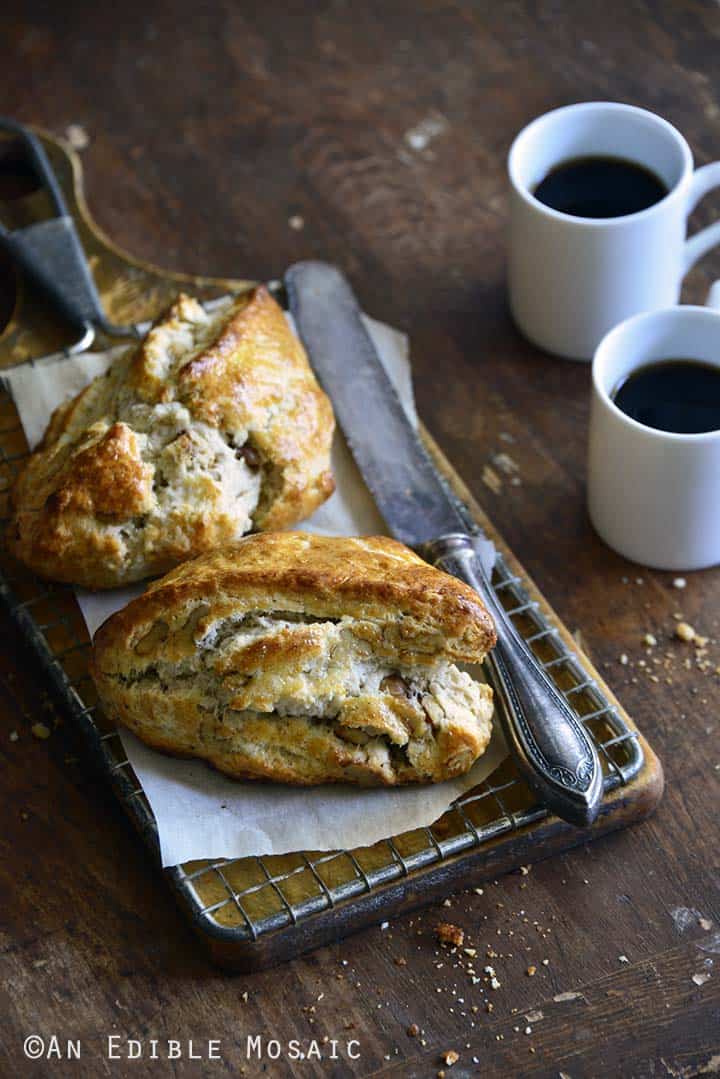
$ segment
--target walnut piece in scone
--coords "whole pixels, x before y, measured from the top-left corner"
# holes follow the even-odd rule
[[[182,565],[108,620],[96,634],[92,669],[103,710],[150,745],[167,752],[205,759],[230,776],[269,779],[298,784],[337,782],[383,785],[439,781],[465,773],[486,748],[491,734],[492,690],[456,665],[480,663],[495,641],[494,625],[478,594],[455,578],[432,568],[402,544],[386,538],[334,538],[287,532],[258,534]]]
[[[302,346],[266,288],[262,287],[229,301],[209,315],[193,298],[182,295],[140,344],[118,358],[107,372],[54,412],[44,438],[14,485],[10,543],[16,556],[41,576],[95,588],[109,588],[161,573],[188,558],[238,538],[250,530],[279,529],[307,517],[334,489],[328,464],[334,424],[331,405],[315,379]]]

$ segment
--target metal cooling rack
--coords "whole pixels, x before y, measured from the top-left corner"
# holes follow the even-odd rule
[[[397,890],[387,888],[417,874],[450,867],[452,860],[547,816],[508,759],[488,780],[462,797],[434,825],[389,838],[369,848],[330,852],[300,852],[284,856],[192,862],[166,871],[194,927],[230,954],[244,954],[242,965],[252,967],[251,950],[287,933],[305,929],[305,939],[317,945],[341,932],[327,916],[334,912],[347,929],[369,920],[378,921],[389,905],[398,905]],[[78,726],[88,749],[155,856],[159,858],[158,834],[151,808],[123,750],[119,734],[98,709],[88,669],[89,638],[71,588],[39,581],[3,553],[0,557],[0,596],[40,663],[65,714]],[[605,794],[637,777],[645,759],[636,735],[585,668],[580,653],[574,653],[517,576],[499,554],[492,582],[508,613],[594,739],[603,765]],[[6,524],[8,489],[28,450],[10,394],[0,390],[0,520]],[[269,961],[276,961],[301,949],[288,945],[285,954],[279,945]],[[365,912],[354,921],[348,910],[353,905]]]

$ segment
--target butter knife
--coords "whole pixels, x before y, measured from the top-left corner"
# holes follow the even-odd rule
[[[335,414],[362,475],[392,535],[414,548],[428,561],[474,587],[495,619],[498,641],[486,661],[500,706],[498,710],[510,748],[525,779],[550,811],[578,826],[589,826],[599,813],[603,790],[601,766],[594,745],[572,709],[524,643],[500,603],[476,554],[463,514],[438,473],[405,412],[362,321],[359,307],[349,284],[337,267],[318,261],[304,261],[289,268],[284,280],[290,309],[317,376],[334,404]]]

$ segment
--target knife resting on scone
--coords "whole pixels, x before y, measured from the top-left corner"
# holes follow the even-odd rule
[[[467,523],[432,462],[420,438],[408,418],[362,322],[359,306],[345,277],[336,267],[319,261],[306,261],[291,266],[284,278],[290,310],[318,378],[332,400],[336,416],[361,473],[392,535],[417,551],[431,563],[471,585],[478,592],[495,619],[498,641],[486,661],[499,702],[499,715],[510,749],[525,779],[552,813],[578,826],[589,826],[599,813],[603,789],[602,770],[595,747],[579,719],[518,634],[498,598],[476,554]]]

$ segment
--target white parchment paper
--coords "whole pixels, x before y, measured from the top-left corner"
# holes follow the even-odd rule
[[[496,723],[489,748],[466,776],[440,785],[377,790],[338,785],[296,789],[285,785],[232,781],[199,761],[175,760],[147,747],[126,730],[121,734],[128,758],[145,791],[157,823],[163,866],[199,859],[274,854],[298,850],[328,850],[369,845],[391,835],[433,823],[457,797],[486,778],[507,754]],[[3,376],[14,398],[30,446],[38,444],[54,408],[108,368],[118,349],[103,353],[85,353],[45,365],[25,366]],[[340,433],[336,434],[331,454],[337,492],[300,528],[328,535],[364,535],[385,533],[386,528]],[[365,323],[412,422],[416,424],[407,338],[398,331],[368,318]],[[107,617],[143,591],[143,584],[98,594],[77,589],[77,597],[91,636]],[[477,551],[487,566],[495,559],[492,544],[480,540]]]

